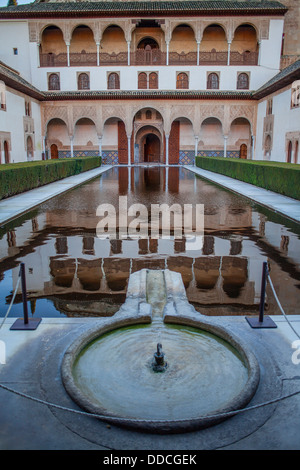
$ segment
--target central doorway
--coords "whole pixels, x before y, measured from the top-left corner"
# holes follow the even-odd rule
[[[144,145],[144,162],[153,163],[159,163],[160,161],[160,140],[157,135],[150,133],[152,134],[148,134],[145,136]]]

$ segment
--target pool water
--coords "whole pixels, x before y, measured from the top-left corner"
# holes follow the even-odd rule
[[[44,317],[79,316],[112,316],[125,300],[129,274],[144,268],[155,269],[168,269],[181,273],[188,299],[204,315],[257,315],[260,297],[262,263],[267,260],[271,277],[281,303],[287,314],[299,314],[300,282],[300,225],[227,190],[196,176],[186,168],[141,167],[114,167],[92,181],[48,201],[19,218],[0,228],[0,317],[5,315],[17,281],[20,262],[25,263],[29,310],[29,314]],[[119,239],[118,235],[113,239],[101,239],[97,237],[96,228],[100,218],[97,214],[97,207],[103,203],[119,208],[119,196],[127,196],[128,207],[136,203],[144,204],[149,211],[152,204],[204,204],[204,234],[200,243],[190,250],[186,238],[175,239],[171,232],[170,238]],[[275,315],[280,313],[271,290],[267,287],[266,313]],[[19,289],[10,316],[22,316],[21,290]]]

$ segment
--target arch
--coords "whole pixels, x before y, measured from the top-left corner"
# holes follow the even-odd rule
[[[257,25],[253,23],[249,22],[242,22],[238,24],[237,24],[234,29],[233,32],[233,39],[235,35],[237,30],[241,27],[246,26],[253,28],[255,31],[257,39],[259,38],[259,29]]]
[[[59,74],[55,73],[51,73],[48,77],[48,90],[60,90],[60,79]]]
[[[220,23],[213,22],[208,24],[207,24],[203,31],[202,39],[200,47],[200,51],[211,51],[213,48],[217,51],[227,51],[227,34],[226,27]]]
[[[89,142],[90,146],[94,146],[96,151],[98,144],[98,140],[97,131],[95,123],[91,118],[87,117],[81,117],[75,122],[74,129],[74,142],[73,140],[74,149],[81,151],[85,149]]]
[[[242,23],[238,26],[237,26],[234,32],[231,46],[231,50],[236,52],[243,53],[246,51],[253,52],[257,52],[258,48],[258,34],[255,26],[251,24],[247,23]]]
[[[50,158],[53,159],[58,159],[58,146],[55,144],[51,144],[50,149]]]
[[[202,121],[201,119],[201,123],[200,127],[201,127],[208,124],[215,123],[221,126],[222,132],[223,134],[223,123],[219,116],[214,115],[210,115],[210,116],[203,117]]]
[[[39,34],[39,43],[42,44],[43,36],[47,29],[48,30],[59,30],[63,38],[64,38],[63,31],[57,24],[53,23],[50,23],[45,25],[40,29]]]
[[[97,51],[95,39],[93,31],[90,27],[84,24],[80,24],[75,26],[71,32],[70,49],[70,54],[94,53]],[[75,62],[74,65],[78,65]]]
[[[10,163],[10,162],[9,145],[7,141],[5,140],[3,144],[4,152],[4,161],[6,164]]]
[[[251,124],[247,118],[243,117],[237,117],[231,122],[230,129],[228,137],[227,146],[227,150],[233,152],[233,156],[241,158],[247,158],[247,150],[245,154],[245,146],[248,150],[251,146]]]
[[[196,33],[195,26],[193,24],[189,24],[185,22],[182,22],[178,21],[177,23],[173,24],[173,28],[172,26],[170,37],[171,35],[171,39],[172,41],[174,31],[178,28],[183,27],[189,28],[193,31],[194,35],[194,39],[196,40]]]
[[[219,76],[216,72],[212,72],[208,74],[207,79],[207,89],[219,89]]]
[[[101,41],[101,53],[117,54],[120,52],[127,52],[127,44],[125,34],[125,32],[121,26],[114,23],[112,23],[107,25],[103,31]]]
[[[244,142],[240,147],[239,156],[240,159],[247,159],[247,146]]]
[[[136,156],[135,161],[153,163],[158,163],[163,161],[163,140],[161,130],[154,124],[145,124],[137,130],[134,141]]]
[[[70,139],[67,125],[65,121],[60,118],[51,118],[46,125],[46,130],[45,134],[47,137],[47,141],[50,148],[50,155],[51,153],[51,145],[54,144],[56,145],[58,150],[61,149],[65,149],[70,147]]]
[[[137,49],[145,49],[150,47],[151,51],[153,49],[159,49],[159,45],[157,41],[153,37],[149,36],[143,37],[145,38],[140,39],[137,45]]]
[[[138,89],[147,89],[147,73],[143,72],[140,72],[138,75]]]
[[[172,31],[169,49],[170,53],[184,53],[197,52],[197,48],[196,35],[194,28],[190,25],[184,23],[180,23],[175,26]]]
[[[239,120],[244,121],[245,124],[249,125],[251,136],[253,133],[253,128],[252,123],[248,117],[246,117],[241,111],[241,114],[232,119],[231,124],[230,122],[230,127],[232,126],[235,121]]]
[[[242,72],[238,74],[237,81],[237,89],[243,89],[248,90],[249,88],[249,76],[247,73],[243,72]]]
[[[217,117],[209,116],[211,117],[207,117],[202,121],[200,131],[201,139],[199,143],[199,149],[204,155],[213,156],[223,156],[224,144],[223,125],[220,119]]]
[[[120,89],[120,78],[118,73],[116,72],[110,72],[108,76],[108,81],[107,85],[108,89]]]
[[[176,89],[188,89],[189,87],[189,77],[187,73],[185,72],[181,72],[177,74],[176,81]]]
[[[34,153],[33,142],[31,136],[28,136],[26,141],[26,145],[27,159],[28,161],[32,161],[34,157]]]
[[[268,159],[270,158],[272,142],[271,137],[268,133],[265,138],[264,145],[264,157]]]
[[[43,66],[67,65],[67,48],[63,32],[58,26],[54,25],[48,25],[42,30],[41,34],[39,51],[40,57],[40,65]]]
[[[77,78],[78,90],[89,90],[90,88],[90,79],[88,74],[84,72],[80,73],[79,73]]]

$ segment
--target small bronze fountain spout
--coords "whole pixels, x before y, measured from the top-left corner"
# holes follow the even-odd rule
[[[164,354],[162,351],[162,346],[159,342],[157,345],[157,351],[158,352],[154,353],[154,361],[152,364],[153,370],[156,372],[162,372],[167,368],[167,364],[164,360]]]

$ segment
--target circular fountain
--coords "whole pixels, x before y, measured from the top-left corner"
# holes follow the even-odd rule
[[[74,401],[87,411],[100,415],[104,421],[143,431],[165,433],[184,432],[210,426],[225,419],[221,414],[245,407],[255,393],[259,380],[259,369],[255,356],[240,339],[233,336],[229,330],[197,313],[187,301],[181,279],[177,274],[167,271],[144,271],[136,274],[128,288],[127,300],[119,312],[96,327],[82,335],[73,343],[65,354],[62,366],[62,375],[64,386]]]

